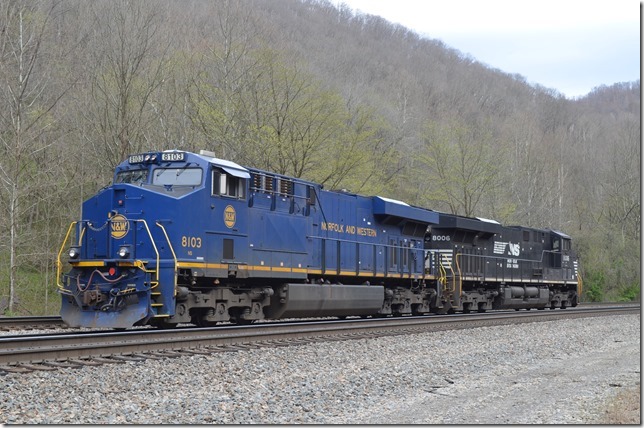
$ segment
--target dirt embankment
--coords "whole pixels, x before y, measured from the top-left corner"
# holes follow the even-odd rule
[[[605,412],[597,423],[610,425],[621,424],[641,424],[641,386],[639,383],[636,387],[627,389],[621,392],[606,404]]]

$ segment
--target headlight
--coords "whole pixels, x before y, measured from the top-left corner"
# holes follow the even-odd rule
[[[71,247],[69,250],[68,254],[70,259],[77,259],[80,255],[80,249],[77,247]]]
[[[117,253],[120,258],[125,259],[129,257],[130,253],[129,247],[123,246],[119,248],[118,253]]]

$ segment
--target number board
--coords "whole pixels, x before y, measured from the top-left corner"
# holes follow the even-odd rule
[[[143,154],[136,154],[138,155],[133,155],[129,156],[129,160],[128,158],[130,164],[139,163],[140,163],[144,162],[145,158],[145,155]]]
[[[133,155],[129,156],[128,160],[130,164],[143,163],[148,161],[153,162],[157,160],[158,155],[156,153],[141,154]],[[161,153],[161,161],[166,162],[180,162],[185,160],[185,152],[168,152],[166,153]]]
[[[162,153],[162,161],[184,161],[184,157],[185,153],[181,152],[172,152],[170,153]]]

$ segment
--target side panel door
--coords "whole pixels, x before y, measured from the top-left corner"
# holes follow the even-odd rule
[[[226,171],[213,167],[211,174],[210,219],[206,229],[209,267],[225,269],[237,273],[240,265],[247,265],[248,259],[248,231],[247,174],[230,170]]]

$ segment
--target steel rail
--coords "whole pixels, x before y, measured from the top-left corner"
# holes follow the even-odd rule
[[[320,340],[332,340],[370,337],[376,335],[392,335],[522,323],[540,322],[572,318],[640,313],[640,306],[616,308],[585,308],[573,310],[543,311],[529,311],[509,313],[495,313],[462,315],[458,314],[441,317],[412,317],[365,319],[319,322],[301,322],[281,324],[200,328],[183,328],[175,330],[154,330],[150,329],[125,331],[75,334],[59,334],[0,337],[0,365],[9,366],[24,363],[33,363],[138,354],[163,351],[171,351],[230,346],[265,342],[276,343],[301,339]],[[272,346],[268,343],[262,346]]]
[[[65,325],[60,316],[21,316],[17,317],[0,317],[0,330],[22,329],[31,328],[42,328],[48,326],[53,326],[57,328],[65,327]]]

